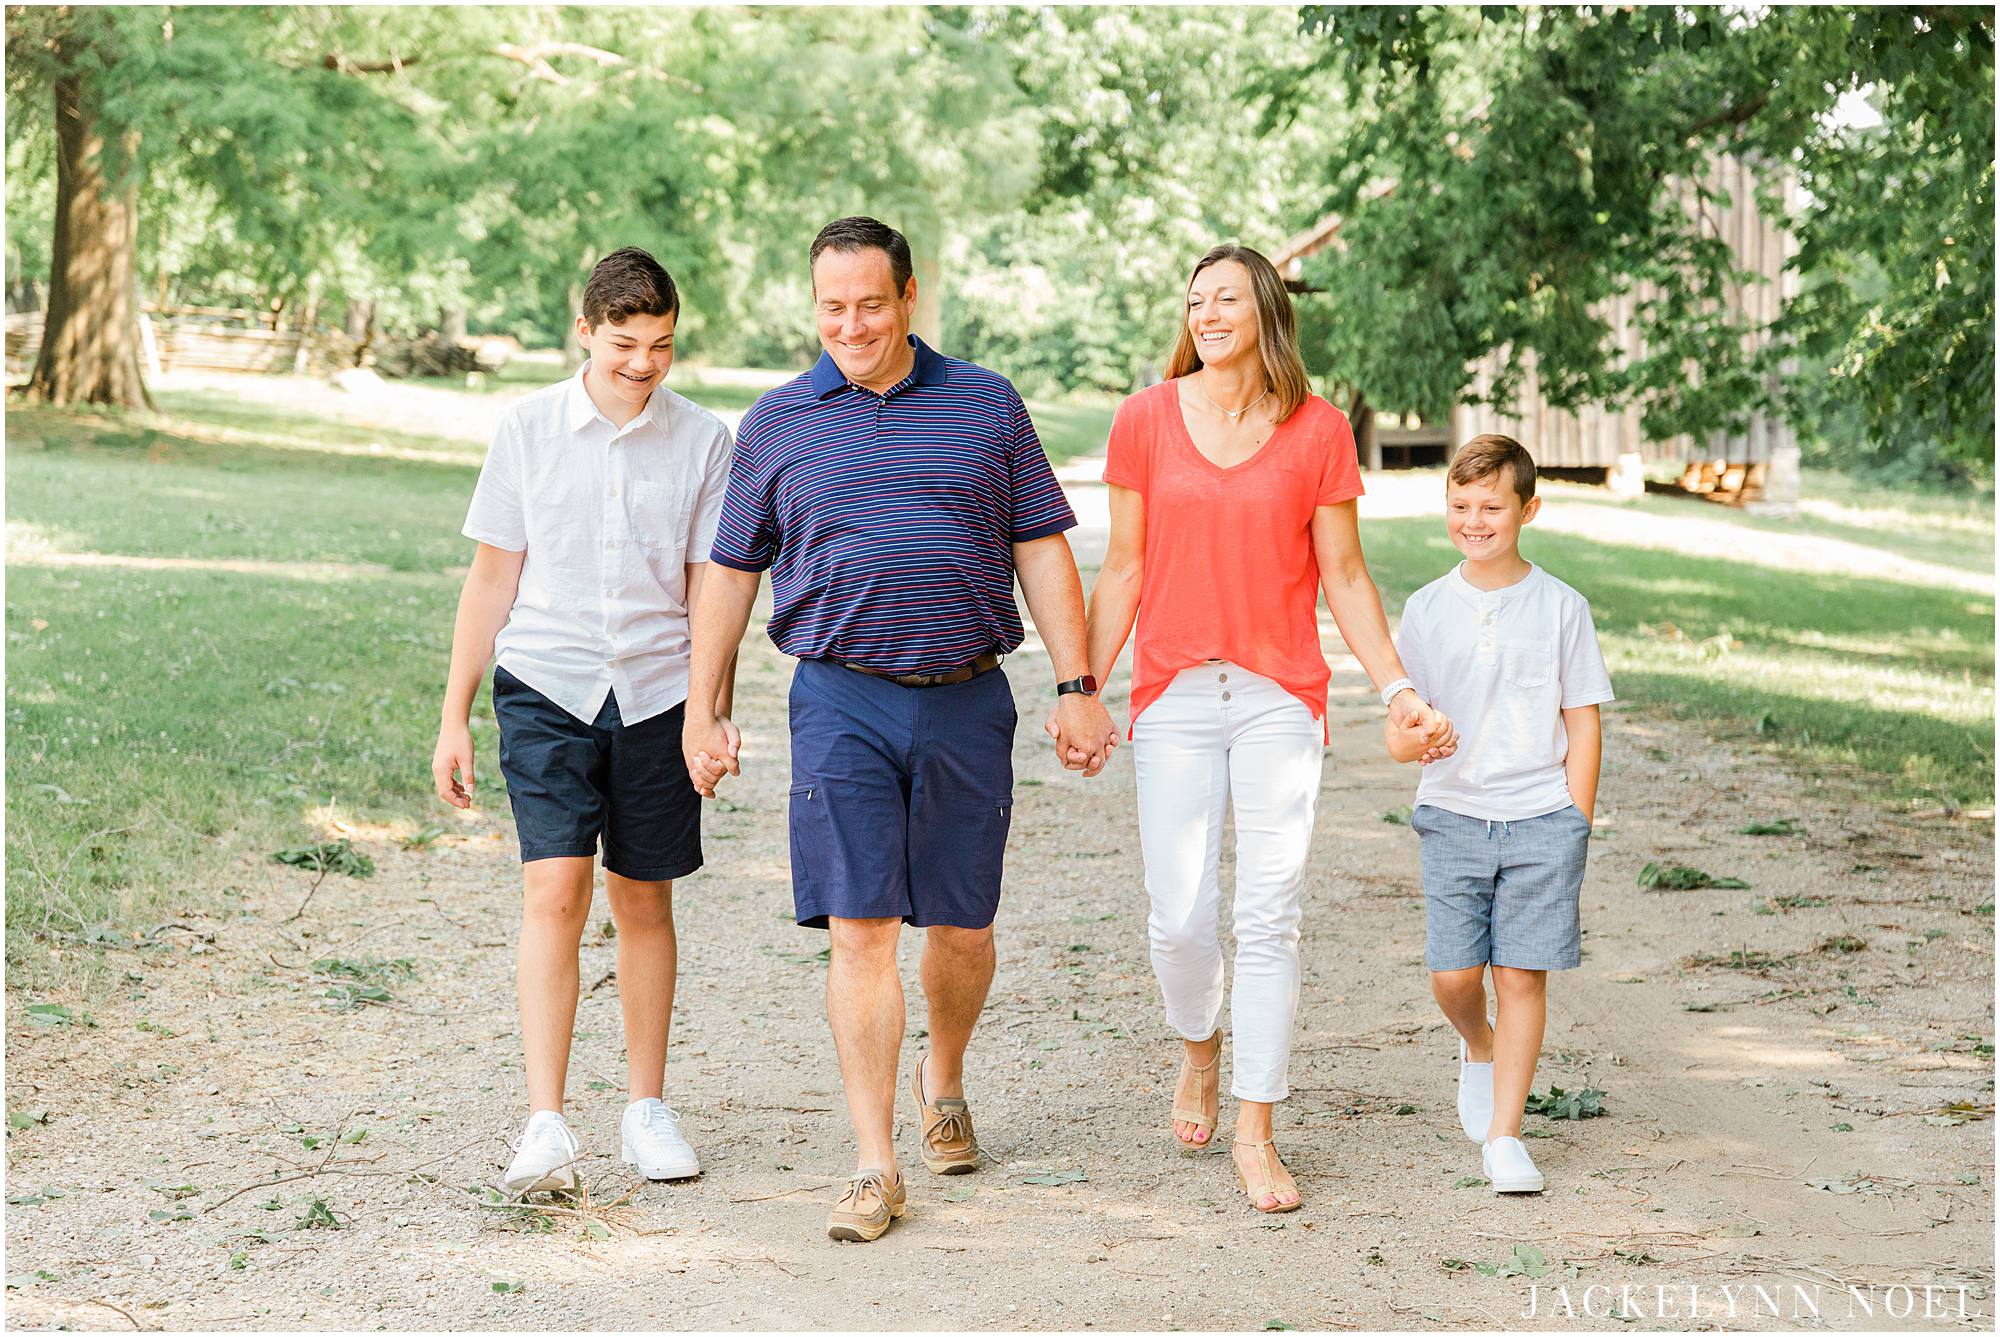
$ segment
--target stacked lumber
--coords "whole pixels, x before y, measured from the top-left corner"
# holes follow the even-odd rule
[[[1683,491],[1723,504],[1735,505],[1762,499],[1768,465],[1762,461],[1752,463],[1741,461],[1706,460],[1690,462],[1684,471],[1679,484]]]

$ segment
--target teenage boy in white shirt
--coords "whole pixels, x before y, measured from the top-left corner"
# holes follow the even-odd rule
[[[1428,763],[1421,774],[1411,825],[1419,833],[1427,914],[1426,959],[1436,1000],[1460,1036],[1458,1106],[1464,1134],[1482,1145],[1483,1170],[1495,1193],[1539,1192],[1544,1182],[1519,1135],[1545,1026],[1547,972],[1578,966],[1581,950],[1578,904],[1599,777],[1601,730],[1598,706],[1614,698],[1584,597],[1519,554],[1519,534],[1539,511],[1534,460],[1518,442],[1487,434],[1467,442],[1454,457],[1447,479],[1447,532],[1465,561],[1411,596],[1403,611],[1396,647],[1419,695],[1455,721],[1461,742],[1455,755]],[[1424,755],[1422,734],[1390,726],[1386,733],[1391,757],[1407,763]],[[1496,1021],[1487,1021],[1484,975],[1490,965],[1497,1004]]]
[[[591,357],[576,376],[515,401],[496,430],[462,532],[478,544],[458,608],[433,776],[440,798],[463,809],[474,801],[474,756],[467,720],[486,664],[498,651],[492,690],[500,757],[519,838],[526,887],[516,973],[530,1114],[502,1183],[511,1192],[576,1188],[580,1146],[561,1112],[580,983],[578,953],[592,898],[593,860],[602,839],[606,890],[617,931],[617,978],[626,1037],[629,1099],[620,1128],[622,1158],[650,1179],[697,1175],[700,1163],[662,1097],[676,973],[672,883],[701,867],[700,802],[679,754],[690,661],[689,609],[699,597],[726,486],[733,440],[720,419],[661,384],[672,361],[679,300],[672,277],[645,251],[627,247],[601,259],[586,286],[575,335]],[[713,710],[726,721],[732,692],[733,657]]]

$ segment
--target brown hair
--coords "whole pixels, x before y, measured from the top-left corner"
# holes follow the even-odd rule
[[[865,216],[850,216],[833,221],[823,227],[812,242],[809,252],[809,269],[826,250],[850,254],[872,248],[883,251],[889,262],[896,297],[901,298],[906,291],[913,272],[912,251],[904,234],[875,219]]]
[[[1448,481],[1462,486],[1490,478],[1504,469],[1510,473],[1514,488],[1523,506],[1535,496],[1537,472],[1533,458],[1517,440],[1500,434],[1484,434],[1466,441],[1453,456],[1448,472]]]
[[[605,256],[595,265],[582,296],[582,315],[591,330],[605,323],[620,324],[635,315],[678,316],[680,304],[676,285],[666,270],[644,249],[626,246]]]
[[[1292,300],[1273,264],[1257,250],[1227,242],[1208,251],[1193,268],[1188,287],[1207,268],[1221,261],[1235,261],[1247,269],[1258,317],[1259,354],[1266,379],[1278,404],[1277,421],[1282,423],[1313,393],[1299,350]],[[1202,365],[1196,342],[1188,327],[1184,300],[1180,315],[1178,335],[1165,374],[1169,380],[1196,372]]]

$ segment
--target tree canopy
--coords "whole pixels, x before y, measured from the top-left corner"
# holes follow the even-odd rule
[[[1656,434],[1728,427],[1753,407],[1858,407],[1877,438],[1931,437],[1943,458],[1966,470],[1990,462],[1993,427],[1993,16],[1987,8],[1419,7],[1304,8],[1300,22],[1319,47],[1308,77],[1261,80],[1277,121],[1334,86],[1359,113],[1349,139],[1326,164],[1326,207],[1344,215],[1341,252],[1320,257],[1308,273],[1348,318],[1331,324],[1326,356],[1388,407],[1434,410],[1466,392],[1469,364],[1491,351],[1534,352],[1543,393],[1558,405],[1638,400]],[[1764,209],[1783,215],[1786,177],[1803,187],[1802,206],[1790,215],[1802,288],[1761,352],[1748,325],[1725,314],[1724,290],[1742,277],[1728,248],[1691,225],[1675,187],[1686,182],[1705,205],[1704,165],[1723,153],[1750,163],[1765,183]],[[1642,292],[1643,356],[1617,357],[1602,312],[1608,297]],[[1882,124],[1866,129],[1842,120],[1843,99],[1872,92]],[[1832,369],[1810,389],[1772,374],[1800,356]],[[1522,362],[1512,359],[1492,393],[1505,397]]]
[[[1853,436],[1855,450],[1920,434],[1950,470],[1982,472],[1992,436],[1992,13],[1975,9],[1609,7],[608,9],[537,5],[511,8],[9,7],[9,284],[114,260],[93,238],[62,234],[57,105],[88,119],[105,204],[134,216],[124,264],[148,298],[264,306],[364,304],[386,328],[415,333],[451,309],[531,343],[561,340],[590,261],[618,244],[646,245],[683,281],[687,347],[716,361],[795,362],[812,352],[802,251],[817,226],[844,212],[873,212],[905,228],[952,350],[993,363],[1033,390],[1125,389],[1166,351],[1188,264],[1218,239],[1270,248],[1330,210],[1342,214],[1341,248],[1311,261],[1302,313],[1311,368],[1389,409],[1439,411],[1467,393],[1469,365],[1491,353],[1534,353],[1543,392],[1559,404],[1641,402],[1651,431],[1697,433],[1770,405]],[[1768,339],[1721,313],[1735,259],[1690,224],[1675,191],[1720,153],[1752,164],[1798,240],[1799,292]],[[1607,298],[1643,292],[1644,355],[1614,356],[1602,312]],[[1865,95],[1880,124],[1841,114]]]

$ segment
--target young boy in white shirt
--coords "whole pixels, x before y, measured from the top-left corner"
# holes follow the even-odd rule
[[[1464,444],[1452,461],[1447,480],[1447,532],[1465,560],[1450,573],[1413,594],[1404,608],[1396,647],[1418,693],[1455,722],[1461,741],[1456,754],[1424,765],[1410,825],[1419,833],[1427,913],[1426,959],[1436,1000],[1460,1036],[1458,1102],[1462,1129],[1482,1147],[1483,1170],[1495,1193],[1539,1192],[1545,1184],[1519,1136],[1545,1025],[1547,972],[1580,964],[1579,902],[1602,752],[1599,704],[1614,699],[1585,598],[1519,554],[1519,531],[1538,514],[1535,462],[1512,438],[1486,434]],[[1388,750],[1397,761],[1418,760],[1426,749],[1421,733],[1388,727]],[[1498,1015],[1489,1026],[1483,978],[1490,965]]]
[[[585,289],[575,335],[591,356],[576,376],[510,404],[484,462],[463,532],[478,544],[459,604],[433,775],[440,798],[463,809],[474,800],[474,757],[467,721],[486,662],[497,653],[492,704],[524,868],[525,900],[516,971],[530,1114],[502,1183],[513,1193],[576,1187],[579,1144],[561,1112],[579,988],[578,950],[592,901],[593,858],[602,839],[606,889],[617,932],[616,970],[627,1048],[629,1099],[620,1130],[623,1159],[651,1179],[683,1178],[699,1173],[699,1161],[662,1098],[676,971],[672,884],[701,867],[700,804],[679,750],[690,665],[689,609],[699,596],[727,482],[733,440],[720,419],[661,384],[671,363],[680,300],[672,278],[646,251],[627,247],[600,260]],[[727,718],[734,660],[714,709]]]

